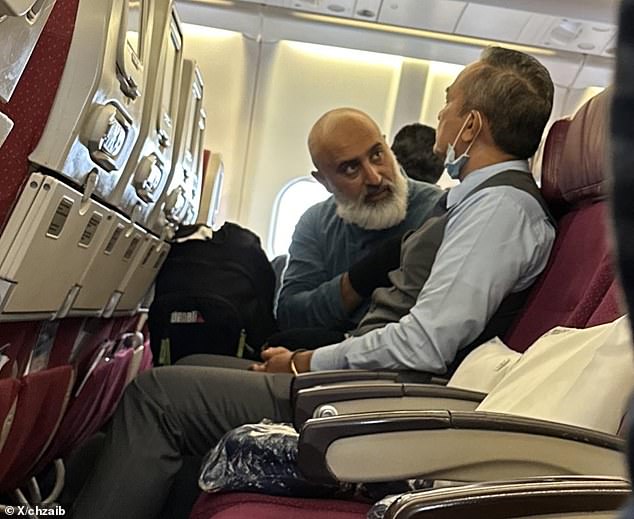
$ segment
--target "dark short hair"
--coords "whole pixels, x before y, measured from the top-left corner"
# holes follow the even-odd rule
[[[403,168],[408,176],[414,179],[435,184],[440,177],[444,168],[443,161],[433,153],[436,132],[434,128],[418,123],[414,123],[405,126],[400,129],[394,138],[392,149],[399,163]]]
[[[499,47],[489,47],[483,51],[479,62],[481,66],[475,69],[461,85],[463,100],[462,114],[472,110],[478,110],[487,118],[495,144],[503,151],[518,158],[527,159],[535,153],[538,147],[546,124],[551,114],[554,92],[553,82],[547,69],[533,57],[521,52]]]

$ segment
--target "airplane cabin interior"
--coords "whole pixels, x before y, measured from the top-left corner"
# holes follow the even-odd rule
[[[0,509],[7,515],[18,507],[57,512],[65,481],[65,458],[107,424],[129,382],[153,365],[146,319],[156,279],[180,227],[201,223],[216,231],[226,222],[236,222],[257,234],[269,260],[287,254],[295,226],[305,209],[331,195],[314,178],[305,140],[312,125],[327,109],[355,106],[376,120],[390,142],[400,127],[415,121],[435,127],[448,85],[488,46],[499,45],[531,54],[547,67],[555,86],[553,112],[530,168],[557,221],[557,234],[548,265],[532,289],[525,307],[503,341],[521,354],[553,327],[592,329],[624,316],[608,218],[608,110],[617,42],[618,0],[123,0],[0,0],[0,213]],[[326,484],[398,481],[414,478],[437,481],[433,487],[411,491],[385,505],[384,519],[486,517],[615,517],[631,490],[625,455],[625,408],[633,384],[607,372],[593,392],[610,412],[573,421],[557,416],[523,415],[484,388],[401,381],[392,371],[302,373],[293,381],[294,428],[299,432],[298,465],[306,480]],[[374,504],[356,500],[202,492],[189,515],[195,519],[362,519]],[[456,183],[444,173],[438,184],[444,189]],[[521,387],[505,389],[522,397]]]

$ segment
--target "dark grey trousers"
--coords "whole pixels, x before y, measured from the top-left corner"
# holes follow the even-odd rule
[[[254,373],[242,369],[250,362],[224,357],[205,356],[205,360],[194,358],[193,362],[207,366],[178,365],[153,369],[142,374],[128,386],[108,429],[103,450],[73,509],[73,519],[103,519],[117,517],[129,519],[156,519],[163,508],[175,476],[181,468],[183,456],[204,456],[227,431],[244,424],[260,422],[264,417],[279,422],[289,422],[292,418],[290,395],[291,375]],[[206,367],[220,365],[228,367]]]

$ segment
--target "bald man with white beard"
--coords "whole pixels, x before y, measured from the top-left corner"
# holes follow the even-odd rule
[[[439,187],[406,178],[376,122],[364,112],[351,108],[339,108],[328,112],[318,119],[309,133],[308,146],[315,169],[311,174],[334,196],[309,208],[298,222],[289,251],[289,258],[277,304],[277,317],[281,329],[316,327],[343,332],[354,328],[367,310],[373,288],[390,285],[386,273],[399,266],[400,239],[405,232],[418,228],[425,220],[441,194]],[[374,259],[372,265],[358,265],[359,260],[372,252]],[[377,248],[383,248],[385,253],[376,255]]]

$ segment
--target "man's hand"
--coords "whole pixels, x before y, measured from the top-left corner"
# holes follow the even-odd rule
[[[291,362],[292,352],[283,347],[269,347],[262,351],[261,356],[264,362],[253,364],[248,368],[253,371],[272,373],[292,373]],[[296,369],[300,372],[310,371],[310,360],[312,356],[312,351],[304,351],[296,354],[293,358]]]
[[[383,241],[368,254],[359,260],[348,269],[347,280],[356,294],[361,297],[370,297],[375,289],[379,287],[387,287],[391,286],[391,281],[389,280],[388,273],[399,268],[400,264],[400,256],[402,235],[399,234]]]

